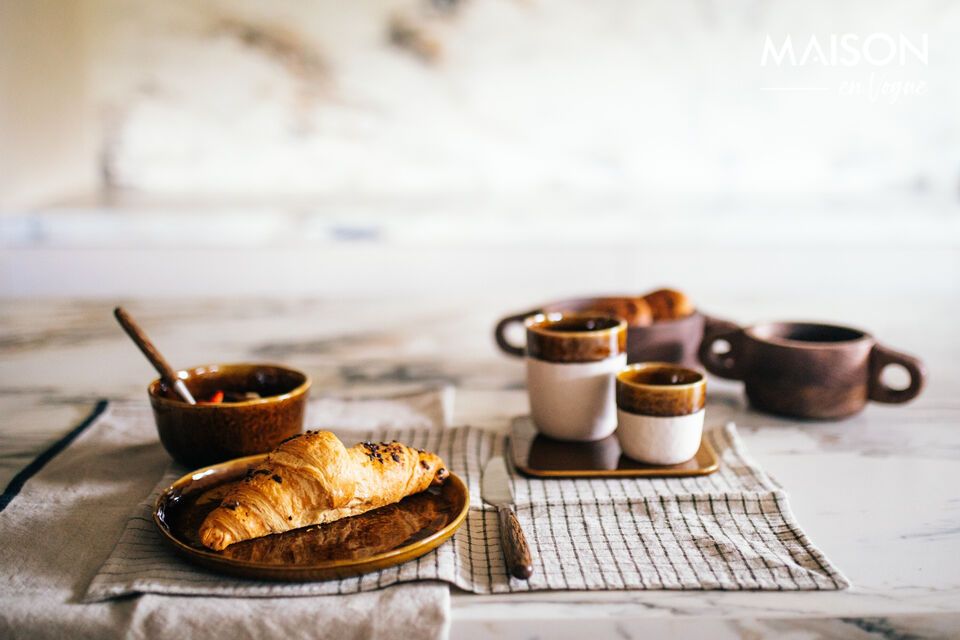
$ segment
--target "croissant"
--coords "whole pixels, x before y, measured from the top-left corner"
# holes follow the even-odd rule
[[[687,317],[696,311],[691,300],[682,292],[670,289],[661,289],[644,295],[644,299],[651,308],[654,321],[674,320]]]
[[[227,492],[219,506],[209,513],[200,526],[200,540],[205,547],[219,551],[236,542],[346,518],[394,503],[444,481],[449,475],[442,460],[434,454],[411,448],[395,441],[390,443],[363,443],[347,449],[330,431],[308,431],[285,441],[262,462],[249,469],[244,479]]]
[[[607,313],[625,319],[630,327],[650,326],[653,322],[653,312],[645,299],[640,297],[631,298],[627,297],[621,298],[602,298],[590,305],[590,310]]]

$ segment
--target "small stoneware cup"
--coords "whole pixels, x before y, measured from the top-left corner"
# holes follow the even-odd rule
[[[616,373],[626,365],[626,322],[619,318],[595,314],[567,314],[553,313],[530,316],[525,322],[527,337],[526,353],[527,383],[532,419],[541,434],[555,439],[573,441],[595,441],[609,436],[616,428],[614,385]]]
[[[720,377],[744,381],[747,398],[756,409],[785,416],[820,419],[838,419],[860,412],[868,401],[884,403],[902,403],[914,399],[921,391],[925,380],[925,368],[919,359],[881,345],[869,333],[849,327],[806,322],[774,322],[761,324],[711,336],[700,347],[700,359],[709,372]],[[905,389],[893,389],[882,381],[882,371],[891,364],[901,365],[909,372],[910,382]],[[728,349],[721,353],[717,348],[717,342],[725,342]]]
[[[211,396],[218,391],[231,392],[256,392],[261,398],[220,404],[199,403],[191,405],[183,401],[160,379],[155,380],[147,387],[161,443],[174,459],[187,467],[196,468],[239,457],[268,452],[275,448],[285,439],[302,431],[307,397],[311,382],[308,376],[300,371],[280,366],[256,364],[222,364],[197,367],[177,372],[197,401]]]
[[[625,368],[617,374],[616,393],[618,425],[616,434],[624,454],[636,460],[653,465],[675,465],[691,459],[700,448],[705,414],[706,384],[705,376],[698,371],[667,363],[640,363]]]

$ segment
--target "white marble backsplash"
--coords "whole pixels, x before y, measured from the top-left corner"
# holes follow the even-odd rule
[[[525,303],[587,292],[645,290],[665,284],[685,288],[705,303],[747,293],[761,297],[788,287],[798,299],[813,300],[826,289],[874,295],[955,295],[960,289],[960,66],[960,3],[925,0],[768,1],[384,0],[362,2],[217,0],[73,0],[81,32],[85,98],[90,102],[100,185],[91,198],[10,207],[0,186],[0,296],[137,296],[145,291],[162,296],[305,295],[446,295],[502,291]],[[831,36],[869,38],[877,34],[923,48],[923,59],[907,48],[904,63],[831,65]],[[797,66],[761,65],[767,36],[778,48],[789,35],[799,58]],[[926,86],[925,95],[872,95],[869,84],[881,76],[892,87]],[[801,59],[814,36],[830,64]],[[859,82],[865,94],[841,95]]]
[[[960,3],[933,1],[688,0],[644,2],[617,0],[380,0],[376,2],[209,0],[128,3],[121,0],[87,2],[89,84],[98,119],[101,176],[107,187],[157,196],[268,197],[279,195],[324,196],[348,194],[399,196],[540,193],[616,193],[723,194],[788,197],[798,194],[852,194],[860,198],[899,192],[936,192],[956,198],[960,180],[960,85],[955,81],[960,55]],[[767,35],[779,46],[790,35],[799,55],[813,35],[825,46],[832,35],[852,34],[861,43],[875,32],[928,45],[926,63],[909,54],[903,64],[833,66],[813,60],[792,67],[760,64]],[[925,95],[903,95],[923,84]],[[861,95],[843,95],[856,85]],[[882,41],[872,51],[883,55]]]

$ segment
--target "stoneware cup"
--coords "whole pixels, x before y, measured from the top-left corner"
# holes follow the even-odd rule
[[[536,314],[526,320],[527,344],[526,348],[527,384],[532,419],[539,432],[548,437],[570,441],[595,441],[609,436],[616,428],[614,384],[616,374],[626,363],[625,343],[627,324],[622,319],[594,314],[553,314]]]
[[[626,347],[629,362],[654,361],[665,361],[696,367],[698,347],[705,336],[738,328],[736,324],[717,319],[697,311],[688,316],[674,320],[659,321],[648,325],[628,325]],[[618,296],[576,298],[552,302],[527,312],[506,316],[499,321],[494,331],[494,337],[501,350],[506,354],[521,357],[525,355],[525,348],[511,342],[507,334],[513,327],[522,326],[526,318],[536,314],[597,312],[597,310],[628,304],[636,297]]]
[[[187,467],[196,468],[239,457],[271,451],[285,439],[302,431],[307,394],[311,384],[308,376],[300,371],[276,365],[250,364],[222,364],[197,367],[177,372],[196,399],[208,398],[217,391],[256,391],[262,398],[231,403],[191,405],[183,401],[161,380],[155,380],[147,387],[161,443],[174,459]]]
[[[868,400],[884,403],[903,403],[915,398],[921,391],[925,378],[924,365],[916,358],[885,347],[864,331],[847,327],[806,322],[772,322],[712,336],[702,344],[699,357],[709,372],[720,377],[744,381],[747,398],[757,409],[784,416],[818,419],[837,419],[852,415],[862,410]],[[883,370],[890,364],[902,365],[910,375],[909,385],[903,389],[892,389],[881,380]],[[728,348],[722,352],[716,348],[722,341]]]
[[[616,382],[616,394],[618,425],[616,435],[625,454],[638,461],[655,465],[675,465],[691,459],[700,448],[705,414],[706,386],[705,376],[698,371],[666,363],[639,363],[619,371]]]

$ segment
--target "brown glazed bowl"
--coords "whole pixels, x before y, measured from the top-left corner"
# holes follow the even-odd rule
[[[698,366],[698,349],[704,337],[738,328],[735,324],[696,311],[690,315],[673,320],[661,320],[648,325],[629,325],[627,331],[627,354],[629,363],[652,361],[668,362],[688,366]],[[525,354],[524,348],[510,343],[505,333],[512,324],[522,327],[525,318],[542,313],[590,312],[599,308],[603,309],[635,299],[637,296],[609,296],[577,298],[552,302],[526,312],[503,317],[495,328],[494,337],[501,350],[509,355],[521,357]]]
[[[300,432],[303,426],[306,401],[311,382],[307,375],[299,371],[275,365],[257,364],[221,364],[200,366],[177,372],[195,398],[208,398],[217,391],[256,391],[262,398],[239,402],[191,405],[183,401],[159,378],[147,387],[161,443],[176,461],[190,468],[196,468],[239,457],[269,452],[290,436]]]

